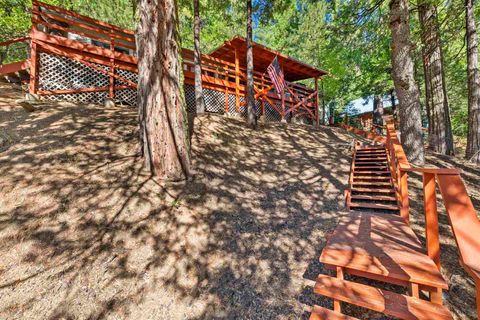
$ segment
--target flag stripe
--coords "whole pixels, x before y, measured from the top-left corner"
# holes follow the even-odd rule
[[[267,69],[267,73],[268,73],[277,92],[280,93],[284,91],[286,86],[283,72],[279,64],[278,59],[279,58],[275,57]]]

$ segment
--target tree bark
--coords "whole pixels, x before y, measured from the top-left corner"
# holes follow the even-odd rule
[[[141,148],[146,164],[152,175],[165,180],[179,180],[188,177],[190,171],[188,135],[185,106],[180,78],[182,70],[182,64],[179,60],[181,47],[179,36],[176,0],[138,0],[138,6],[139,20],[136,33],[138,57],[138,93],[137,98],[139,113]]]
[[[476,28],[474,12],[474,0],[465,0],[466,14],[466,27],[467,49],[467,63],[468,85],[468,129],[466,153],[466,158],[472,160],[473,162],[480,163],[480,77],[478,67],[478,42],[476,32]]]
[[[256,130],[257,123],[255,105],[254,89],[253,68],[253,59],[252,36],[252,0],[247,0],[247,52],[246,56],[247,62],[247,94],[246,98],[247,106],[247,122],[249,127]]]
[[[205,104],[203,92],[202,79],[201,55],[200,40],[201,26],[200,11],[200,7],[199,0],[194,0],[194,63],[195,85],[195,96],[196,110],[197,114],[205,113]]]
[[[391,55],[392,59],[392,76],[399,101],[399,109],[401,141],[407,156],[412,163],[419,164],[424,164],[424,149],[422,137],[421,108],[418,87],[414,77],[414,65],[411,52],[408,0],[391,0],[390,5],[390,27],[392,35],[392,51]]]
[[[373,123],[379,126],[383,126],[383,114],[384,116],[383,100],[382,96],[378,95],[376,95],[375,97],[374,95],[373,112],[373,120],[372,118]],[[378,134],[382,134],[382,129],[376,126],[374,132],[375,130]]]
[[[421,37],[423,46],[422,50],[425,75],[426,97],[426,104],[429,121],[429,145],[431,149],[438,153],[452,155],[454,154],[453,136],[451,126],[449,107],[444,74],[443,60],[441,46],[440,33],[438,25],[437,8],[428,0],[419,0],[418,6],[419,12],[419,17],[422,33]]]

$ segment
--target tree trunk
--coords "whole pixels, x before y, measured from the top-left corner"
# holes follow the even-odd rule
[[[252,0],[247,0],[247,58],[247,95],[246,99],[247,105],[247,118],[248,126],[253,129],[256,129],[257,123],[256,116],[255,103],[254,90],[253,67],[253,60],[252,37]]]
[[[322,81],[322,114],[322,125],[325,125],[326,123],[326,119],[325,121],[326,116],[326,112],[325,97],[324,83],[322,79]]]
[[[478,45],[474,12],[474,0],[466,0],[466,17],[467,59],[468,65],[467,69],[468,77],[468,131],[466,153],[466,158],[480,164],[480,77],[478,69]]]
[[[392,35],[392,76],[399,101],[400,130],[402,143],[407,156],[412,163],[420,164],[424,164],[424,150],[422,138],[421,108],[418,87],[414,77],[414,64],[412,59],[410,38],[408,0],[391,0],[390,5],[390,27]]]
[[[454,154],[453,136],[451,126],[448,100],[444,75],[444,70],[439,27],[436,7],[431,2],[424,0],[419,0],[418,6],[419,12],[419,18],[422,30],[423,60],[425,74],[426,100],[427,114],[429,114],[429,145],[431,149],[438,153],[452,155]]]
[[[153,175],[159,178],[169,180],[179,180],[189,176],[189,148],[185,106],[180,79],[182,68],[179,60],[181,48],[180,44],[176,4],[176,0],[138,0],[138,6],[139,20],[136,34],[138,57],[138,94],[137,98],[139,111],[141,149],[147,166]]]
[[[377,94],[374,98],[373,109],[373,120],[372,118],[373,124],[380,126],[383,126],[383,114],[384,116],[383,100],[382,96],[378,95]],[[374,127],[376,132],[379,134],[382,134],[382,128],[376,127]]]
[[[197,114],[205,113],[205,103],[203,94],[202,79],[201,56],[200,39],[201,25],[200,12],[200,7],[199,0],[194,0],[194,62],[195,84],[195,96],[196,110]]]

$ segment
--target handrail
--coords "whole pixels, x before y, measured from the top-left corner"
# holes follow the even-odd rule
[[[476,288],[477,312],[478,318],[480,319],[480,239],[480,222],[472,202],[468,194],[464,183],[460,175],[462,171],[457,169],[443,168],[409,168],[402,171],[422,173],[423,179],[424,205],[426,230],[427,252],[440,270],[440,251],[438,219],[438,213],[436,201],[436,190],[435,181],[437,182],[443,201],[451,228],[456,242],[460,257],[460,263],[474,280]]]
[[[24,37],[22,37],[9,40],[4,42],[0,42],[0,46],[7,46],[14,43],[22,42],[30,40],[30,37],[28,36]]]
[[[407,224],[409,224],[409,210],[408,187],[408,173],[403,169],[407,169],[411,167],[398,137],[393,121],[391,120],[387,122],[386,139],[386,145],[390,168],[396,193],[396,196],[400,206],[400,216],[404,219]]]
[[[459,252],[461,265],[474,280],[476,288],[476,299],[478,320],[480,317],[480,236],[480,221],[461,177],[462,170],[451,168],[417,168],[410,165],[397,135],[393,121],[388,121],[387,127],[386,145],[390,168],[401,208],[400,213],[407,223],[409,222],[408,191],[408,172],[416,172],[422,174],[423,180],[424,207],[427,253],[440,270],[440,251],[438,215],[436,196],[436,181],[439,188]],[[360,131],[364,137],[369,137],[367,132],[344,125],[340,125],[346,129],[356,133]]]

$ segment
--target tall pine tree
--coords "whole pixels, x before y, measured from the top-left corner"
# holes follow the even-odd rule
[[[185,104],[183,100],[182,87],[180,80],[182,68],[179,59],[181,49],[178,28],[178,22],[176,0],[138,0],[138,7],[139,21],[136,33],[138,57],[138,100],[141,146],[146,164],[152,174],[161,179],[172,180],[179,180],[188,177],[190,169],[188,135]]]

